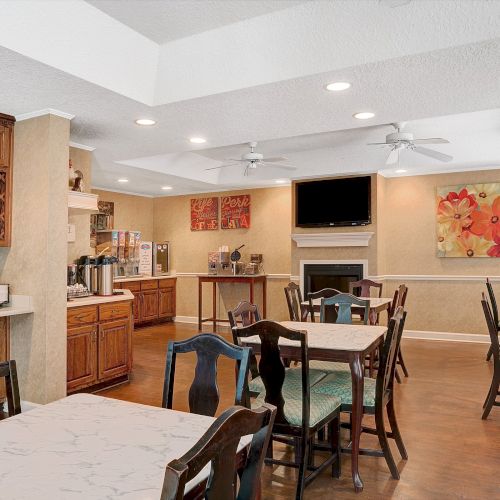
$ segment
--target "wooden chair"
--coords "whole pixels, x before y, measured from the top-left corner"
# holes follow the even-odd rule
[[[21,406],[17,374],[16,364],[15,360],[8,360],[10,361],[0,362],[0,377],[5,379],[6,394],[8,409],[8,416],[10,417],[21,413]]]
[[[309,309],[311,316],[311,321],[315,323],[314,308],[313,301],[316,299],[329,298],[341,293],[340,291],[332,288],[325,288],[315,292],[308,293]],[[337,314],[335,306],[327,307],[326,314],[327,322],[331,323],[335,323],[337,318]]]
[[[369,308],[370,304],[369,300],[359,298],[351,294],[339,293],[332,297],[328,298],[322,298],[320,309],[320,323],[328,322],[327,309],[328,306],[335,307],[337,308],[337,317],[335,323],[342,324],[352,324],[352,306],[354,305],[364,307],[364,310],[362,314],[364,325],[368,324],[369,316]]]
[[[254,500],[260,497],[260,478],[265,454],[271,435],[272,428],[277,408],[264,403],[260,408],[252,410],[241,407],[232,407],[222,413],[196,444],[184,456],[169,463],[166,468],[162,491],[161,500],[184,500],[186,484],[197,476],[200,471],[210,462],[212,470],[209,479],[202,487],[204,491],[197,491],[199,497],[208,500]],[[239,442],[242,437],[250,434],[254,434],[247,455],[247,459],[243,469],[239,471],[240,477],[239,491],[236,495],[237,488],[235,472],[235,459]]]
[[[272,458],[272,440],[266,462],[286,466],[298,468],[298,479],[295,498],[302,499],[304,488],[308,484],[328,466],[332,465],[332,476],[340,477],[339,431],[340,419],[339,414],[340,402],[338,398],[321,395],[311,396],[307,338],[307,332],[289,329],[278,323],[264,320],[249,326],[234,329],[238,336],[244,338],[259,335],[261,343],[261,355],[259,365],[259,370],[265,386],[265,393],[260,395],[251,406],[259,406],[265,402],[278,407],[273,428],[273,435],[278,435],[280,440],[288,436],[295,449],[295,462],[288,462]],[[279,343],[280,338],[300,342],[301,377],[296,379],[295,385],[285,385],[286,372],[281,358]],[[316,433],[327,425],[329,430],[328,458],[319,466],[314,465],[313,455],[314,449],[310,447]]]
[[[217,384],[217,363],[220,356],[225,356],[236,361],[237,371],[235,405],[248,405],[249,400],[247,379],[248,375],[250,348],[237,346],[231,344],[221,337],[212,333],[204,333],[186,340],[176,342],[170,341],[168,345],[162,403],[162,407],[171,409],[173,396],[176,360],[178,354],[197,352],[197,361],[194,379],[189,391],[189,404],[190,412],[210,416],[215,416],[219,402],[219,392]]]
[[[500,352],[498,330],[498,323],[495,323],[492,309],[488,303],[484,293],[482,295],[482,305],[491,341],[491,347],[493,362],[493,367],[494,369],[489,391],[483,406],[484,410],[481,418],[486,420],[493,406],[500,406],[500,401],[495,401],[500,394]]]
[[[497,330],[500,331],[500,325],[498,309],[496,300],[492,285],[487,277],[486,285],[490,301],[490,306],[494,322],[497,326]],[[486,360],[488,361],[492,358],[493,349],[492,345],[490,345],[487,355]]]
[[[307,307],[302,305],[303,300],[301,291],[299,285],[291,281],[284,289],[286,299],[289,312],[290,321],[296,321],[298,322],[307,321],[307,317],[309,312]]]
[[[407,461],[408,457],[397,423],[394,404],[394,382],[397,354],[403,331],[406,314],[400,306],[389,323],[388,331],[383,345],[380,351],[379,367],[376,379],[364,378],[364,400],[363,413],[375,415],[376,429],[363,428],[363,432],[377,434],[381,450],[360,450],[360,454],[374,456],[384,456],[394,479],[399,479],[399,472],[394,461],[387,438],[393,438],[403,459]],[[312,392],[327,396],[339,397],[342,402],[341,410],[350,413],[352,409],[352,390],[351,375],[347,373],[340,373],[331,375],[311,388]],[[391,432],[386,432],[384,420],[384,410],[386,410],[391,428]],[[342,450],[350,454],[350,446]]]
[[[378,289],[378,298],[382,297],[382,293],[383,285],[382,283],[367,279],[361,279],[361,280],[349,283],[349,293],[359,297],[363,297],[365,298],[371,296],[371,288],[375,288]],[[379,313],[373,319],[375,324],[379,324]],[[361,321],[365,321],[363,315],[361,315]]]
[[[401,284],[395,291],[391,305],[389,311],[389,317],[392,317],[397,309],[397,308],[402,307],[404,308],[406,301],[408,290],[405,284]],[[406,367],[402,351],[402,347],[400,346],[398,354],[398,358],[397,365],[401,366],[405,377],[409,377],[409,373]],[[395,376],[397,382],[401,384],[402,382],[397,366]]]

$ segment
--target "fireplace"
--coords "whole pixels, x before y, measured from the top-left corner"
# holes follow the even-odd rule
[[[361,280],[366,274],[367,263],[363,261],[301,261],[301,287],[305,298],[308,293],[318,291],[324,288],[334,288],[342,292],[349,292],[349,282]]]

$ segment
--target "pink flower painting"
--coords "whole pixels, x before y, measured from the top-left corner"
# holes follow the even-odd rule
[[[460,257],[464,258],[481,257],[500,257],[500,182],[498,183],[476,184],[441,187],[437,189],[437,251],[439,257]]]

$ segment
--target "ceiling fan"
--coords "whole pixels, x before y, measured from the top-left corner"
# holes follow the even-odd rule
[[[259,166],[271,166],[275,168],[279,168],[289,170],[294,170],[297,168],[291,165],[281,164],[280,162],[288,161],[288,159],[284,157],[272,157],[264,158],[263,154],[255,152],[257,146],[257,142],[251,142],[247,144],[250,148],[250,152],[242,155],[240,159],[232,158],[226,159],[225,161],[230,163],[225,163],[216,167],[208,168],[204,170],[213,170],[215,169],[245,165],[244,175],[246,176],[250,174],[251,169],[255,169]]]
[[[420,154],[430,157],[443,162],[453,161],[453,157],[435,150],[420,146],[420,144],[445,144],[450,142],[446,139],[440,138],[414,139],[413,133],[407,132],[402,132],[406,122],[392,123],[396,131],[386,136],[386,141],[382,143],[371,143],[367,145],[375,145],[389,148],[389,154],[385,164],[393,164],[397,162],[399,158],[399,153],[404,150],[408,150]]]

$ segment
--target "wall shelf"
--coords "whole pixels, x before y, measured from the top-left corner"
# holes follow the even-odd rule
[[[291,234],[291,238],[297,243],[297,247],[360,247],[369,245],[369,241],[375,232],[363,232],[357,231],[355,232],[308,233],[297,233]]]
[[[98,211],[97,203],[98,199],[98,195],[96,194],[87,193],[72,191],[68,191],[68,208],[71,213],[85,212],[90,213],[97,213]]]

